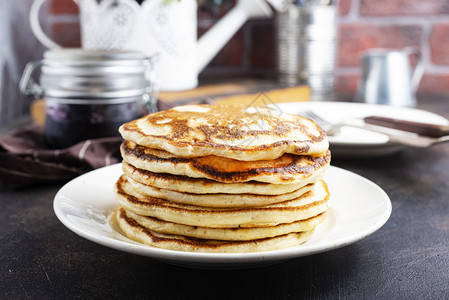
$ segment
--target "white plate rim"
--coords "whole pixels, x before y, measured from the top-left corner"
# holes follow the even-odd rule
[[[355,181],[367,188],[371,189],[376,195],[372,196],[379,200],[380,210],[375,217],[375,222],[364,228],[357,227],[357,231],[350,235],[332,239],[324,243],[312,244],[305,244],[295,247],[273,251],[250,253],[198,253],[177,251],[161,249],[140,244],[136,242],[120,240],[80,227],[69,218],[67,212],[67,201],[74,201],[75,195],[66,195],[69,189],[76,188],[82,184],[86,184],[93,189],[98,189],[98,194],[105,194],[104,198],[112,196],[112,186],[121,173],[121,164],[115,164],[88,172],[66,183],[55,195],[53,205],[54,211],[57,217],[69,230],[86,239],[107,247],[126,252],[145,256],[170,263],[201,267],[206,266],[213,268],[215,264],[219,265],[240,266],[250,266],[273,262],[277,262],[331,250],[353,243],[366,237],[376,231],[386,223],[391,214],[391,202],[387,194],[377,185],[368,179],[349,171],[337,167],[331,166],[328,172],[338,174],[339,178]],[[110,203],[107,209],[96,207],[95,200],[90,203],[94,209],[103,209],[106,216],[117,205],[114,199],[107,199]],[[110,191],[101,191],[103,187],[92,180],[102,178],[108,182],[102,182],[105,187],[110,186]],[[80,216],[90,218],[81,203],[76,209]],[[333,198],[338,199],[338,195],[332,194],[332,182],[328,182],[331,193],[331,206],[329,210],[333,210]],[[314,236],[319,234],[315,231]]]
[[[395,117],[409,119],[412,121],[418,121],[432,123],[438,125],[449,125],[449,120],[442,116],[432,112],[412,107],[405,107],[352,102],[330,101],[311,102],[304,101],[302,102],[287,102],[272,104],[280,110],[294,114],[305,109],[310,109],[319,114],[321,112],[328,110],[342,114],[347,114],[352,115],[350,111],[356,111],[354,116],[363,117],[374,114],[390,117]],[[384,141],[374,140],[370,141],[358,142],[356,138],[346,139],[337,137],[328,137],[331,148],[337,149],[332,154],[356,156],[383,156],[395,153],[408,147],[396,144],[387,141],[387,136],[384,137]],[[359,132],[364,132],[364,129],[358,129]],[[384,134],[379,133],[375,135],[380,136]]]

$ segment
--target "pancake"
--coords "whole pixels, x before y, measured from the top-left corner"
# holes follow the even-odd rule
[[[314,173],[299,183],[287,184],[273,184],[251,181],[243,183],[223,183],[207,179],[192,178],[185,176],[157,173],[152,172],[136,168],[125,161],[122,164],[123,172],[128,177],[139,183],[162,189],[166,189],[180,192],[198,194],[216,194],[220,193],[231,194],[245,194],[268,195],[277,195],[295,192],[299,189],[308,184],[318,182],[323,178],[325,169],[329,168],[327,166],[319,172]]]
[[[193,178],[205,178],[228,183],[255,181],[277,184],[298,183],[314,174],[320,173],[327,169],[330,163],[330,152],[328,151],[323,155],[299,155],[285,154],[278,158],[270,160],[248,161],[242,161],[213,155],[188,158],[183,157],[161,150],[141,146],[129,141],[125,141],[120,147],[122,156],[125,161],[137,168],[146,170],[157,173],[164,173],[187,176]]]
[[[246,161],[268,160],[275,159],[286,153],[301,155],[318,155],[326,153],[329,145],[325,131],[312,121],[302,117],[279,112],[267,107],[246,107],[242,105],[185,105],[151,114],[124,124],[119,129],[123,138],[142,146],[164,150],[182,157],[196,157],[212,155]]]
[[[170,222],[194,226],[218,228],[229,228],[246,227],[269,226],[285,223],[289,223],[310,218],[326,211],[328,207],[328,200],[329,196],[327,185],[322,181],[315,183],[312,190],[295,199],[275,204],[260,207],[244,208],[212,208],[189,205],[182,204],[151,197],[145,197],[131,190],[126,183],[126,175],[119,178],[114,187],[114,194],[120,205],[125,209],[140,215],[153,217]]]
[[[324,213],[305,220],[298,221],[287,224],[280,224],[275,226],[248,228],[212,228],[192,226],[169,222],[146,216],[141,216],[129,211],[125,211],[123,208],[119,208],[119,213],[125,212],[127,216],[135,221],[140,225],[150,230],[157,231],[158,233],[180,235],[203,239],[224,240],[251,240],[277,236],[297,232],[308,231],[313,230],[316,226],[324,221],[325,217]]]
[[[129,189],[146,197],[152,197],[166,200],[178,203],[185,204],[208,207],[221,207],[225,208],[240,207],[249,207],[262,206],[286,201],[297,198],[312,189],[313,184],[309,184],[297,190],[290,193],[275,195],[240,194],[227,194],[223,193],[207,194],[198,194],[174,191],[166,189],[162,189],[139,183],[128,177],[127,180],[124,184],[129,185]]]
[[[123,175],[115,182],[113,194],[119,204],[115,218],[125,235],[134,240],[148,245],[171,250],[202,252],[247,252],[268,251],[299,245],[310,239],[314,229],[325,219],[329,198],[329,192],[323,177],[330,164],[330,154],[326,133],[312,120],[278,111],[273,107],[247,107],[243,105],[186,105],[154,113],[122,125],[119,130],[125,140],[121,146]]]
[[[133,219],[126,215],[126,211],[122,210],[117,215],[117,220],[120,227],[125,234],[130,238],[138,242],[151,246],[171,250],[197,252],[224,253],[238,253],[253,252],[270,251],[299,245],[309,240],[314,230],[288,234],[270,238],[242,241],[224,241],[201,239],[193,238],[180,235],[172,235],[159,233],[146,228],[138,223]]]

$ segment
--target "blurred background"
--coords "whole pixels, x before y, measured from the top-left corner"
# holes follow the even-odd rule
[[[339,0],[338,5],[339,14],[338,29],[337,62],[335,84],[335,91],[343,99],[353,99],[360,76],[360,54],[365,50],[373,48],[382,48],[401,49],[407,46],[417,46],[421,51],[425,66],[425,72],[418,89],[418,94],[428,93],[441,94],[449,94],[449,0],[376,0]],[[242,78],[253,78],[276,79],[276,53],[275,18],[264,19],[251,19],[238,31],[200,75],[198,79]],[[30,6],[33,0],[12,1],[8,0],[0,0],[2,6],[1,35],[4,54],[0,62],[2,69],[2,98],[3,108],[0,112],[0,125],[8,123],[18,115],[5,102],[22,100],[23,104],[14,106],[16,110],[26,110],[29,103],[17,91],[11,92],[8,87],[16,87],[26,63],[33,59],[40,59],[45,48],[34,37],[29,27],[28,16]],[[43,29],[51,38],[64,47],[81,47],[79,14],[78,7],[73,0],[47,0],[40,12],[40,19]],[[235,0],[200,0],[198,8],[198,36],[205,32],[235,5]],[[14,58],[9,53],[17,53]]]
[[[399,49],[409,46],[418,46],[422,52],[425,63],[425,72],[417,92],[424,93],[449,93],[449,0],[376,0],[339,0],[339,36],[336,87],[338,93],[351,95],[356,92],[360,66],[359,56],[362,51],[372,48],[388,48]],[[249,20],[219,53],[200,75],[200,77],[218,77],[229,76],[238,77],[247,76],[275,78],[275,42],[274,18],[255,20]],[[64,46],[80,47],[80,34],[77,5],[71,0],[52,0],[42,12],[48,14],[46,27],[52,37]],[[235,0],[202,0],[198,9],[198,35],[200,36],[228,11],[234,4]]]

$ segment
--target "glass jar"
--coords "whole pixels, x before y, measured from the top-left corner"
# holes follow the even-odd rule
[[[148,113],[156,111],[157,99],[157,88],[150,78],[151,66],[151,60],[137,52],[116,51],[112,52],[92,51],[77,49],[60,49],[46,51],[42,60],[30,62],[25,68],[20,87],[23,94],[45,99],[46,113],[44,133],[48,145],[53,148],[64,148],[87,139],[103,137],[118,136],[118,127],[122,124],[142,116]],[[40,85],[32,79],[32,73],[41,66]]]

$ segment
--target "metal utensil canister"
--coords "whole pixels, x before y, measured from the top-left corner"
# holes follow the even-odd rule
[[[55,148],[64,148],[86,139],[113,136],[119,136],[118,127],[122,124],[156,110],[157,88],[149,78],[151,63],[150,59],[137,52],[115,51],[110,52],[94,51],[87,51],[79,49],[59,49],[45,52],[42,60],[28,63],[23,73],[20,85],[21,92],[26,95],[45,99],[46,115],[44,133],[49,146]],[[41,66],[40,85],[33,80],[33,73]]]
[[[275,25],[277,36],[277,69],[279,80],[282,84],[290,86],[306,84],[311,88],[311,100],[332,100],[334,96],[334,88],[336,59],[338,8],[333,5],[311,5],[301,6],[290,4],[285,11],[278,12],[275,19]]]

